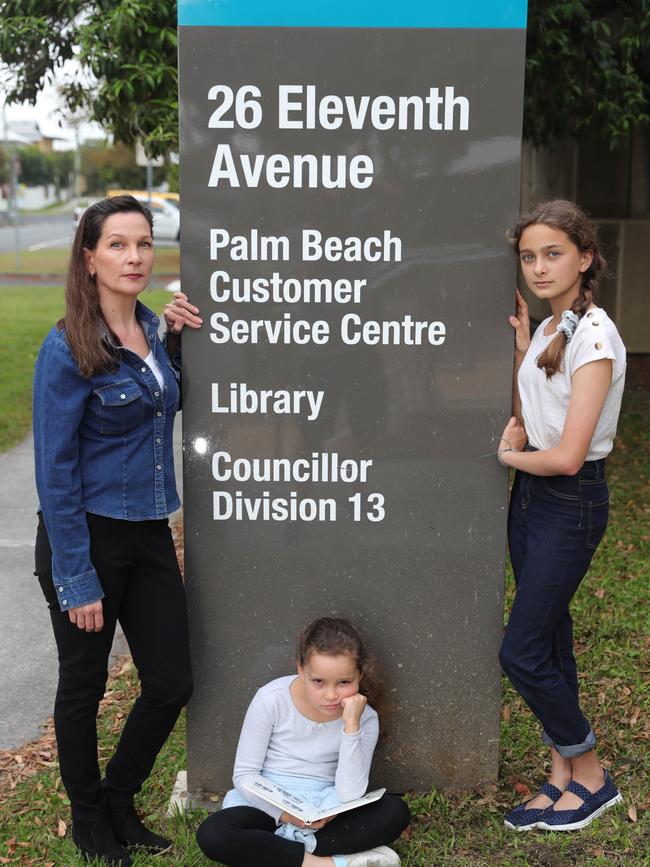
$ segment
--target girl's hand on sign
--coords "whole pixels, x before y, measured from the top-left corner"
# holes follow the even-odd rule
[[[198,315],[200,310],[190,303],[186,295],[180,291],[174,294],[172,302],[166,305],[164,309],[164,317],[168,330],[174,334],[179,334],[186,325],[197,330],[202,324],[202,320]]]
[[[504,441],[508,444],[509,447],[518,451],[523,451],[528,440],[527,434],[524,425],[517,418],[513,416],[505,427],[499,448],[505,448]]]
[[[367,702],[367,698],[359,692],[353,695],[342,699],[341,703],[343,708],[342,718],[344,722],[344,729],[345,733],[354,733],[359,730],[360,719]]]
[[[528,306],[526,302],[518,289],[516,289],[516,315],[509,316],[509,321],[515,332],[515,352],[523,357],[527,350],[530,344],[530,324]]]

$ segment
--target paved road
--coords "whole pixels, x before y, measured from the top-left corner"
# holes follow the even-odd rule
[[[0,749],[16,747],[37,735],[39,726],[52,711],[56,681],[56,650],[51,632],[48,612],[39,585],[33,574],[33,547],[36,523],[35,516],[37,499],[33,481],[31,437],[10,451],[0,455],[0,473],[3,481],[0,505],[0,575],[3,603],[0,607],[0,668],[2,685],[0,691]]]
[[[24,215],[19,216],[18,240],[20,251],[36,248],[69,246],[73,237],[73,219],[71,213]],[[13,252],[16,248],[16,229],[11,225],[0,221],[0,253]],[[178,242],[171,240],[157,240],[156,247],[178,247]]]
[[[2,483],[0,498],[0,587],[2,601],[0,605],[0,749],[16,748],[39,735],[41,725],[52,711],[56,686],[57,669],[56,648],[52,635],[48,611],[37,580],[33,575],[33,548],[36,524],[37,499],[33,477],[33,446],[31,435],[15,448],[0,455],[0,476]],[[180,416],[175,426],[175,461],[180,490],[182,461]],[[123,637],[118,634],[113,652],[124,653],[127,649]]]
[[[24,216],[20,216],[18,234],[20,250],[26,250],[35,245],[50,244],[54,246],[63,246],[71,243],[73,231],[72,215],[68,213],[63,214]],[[0,253],[15,251],[16,233],[13,226],[0,223]]]

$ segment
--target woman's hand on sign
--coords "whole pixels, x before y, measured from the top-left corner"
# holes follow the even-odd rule
[[[527,442],[528,438],[524,425],[517,418],[513,416],[505,427],[499,447],[501,449],[508,447],[520,451],[524,449]]]
[[[518,289],[516,289],[516,314],[509,317],[509,321],[515,332],[515,352],[522,357],[526,352],[530,344],[530,324],[528,306],[526,302]]]
[[[199,316],[199,309],[190,303],[186,295],[182,292],[178,292],[173,295],[173,300],[164,307],[164,317],[168,330],[174,334],[179,334],[185,326],[197,329],[201,327],[203,321]]]
[[[101,599],[89,604],[70,609],[68,613],[70,621],[80,629],[89,632],[100,632],[104,625],[103,614],[103,607]]]

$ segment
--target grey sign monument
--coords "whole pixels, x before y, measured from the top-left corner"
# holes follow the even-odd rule
[[[515,270],[503,234],[517,207],[527,3],[430,2],[226,2],[179,0],[182,236],[182,288],[201,309],[203,328],[183,337],[185,557],[196,687],[188,715],[188,785],[195,795],[228,789],[240,723],[256,687],[292,669],[294,637],[309,619],[328,613],[350,617],[368,633],[387,673],[387,736],[374,763],[375,782],[395,790],[473,786],[496,775],[500,692],[497,652],[501,632],[507,477],[490,453],[509,413],[513,342],[507,316],[513,306]]]

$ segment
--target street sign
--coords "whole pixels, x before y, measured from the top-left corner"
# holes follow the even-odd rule
[[[510,412],[512,336],[507,317],[513,306],[515,270],[503,233],[518,208],[526,3],[488,4],[472,2],[247,3],[179,0],[183,289],[201,309],[203,329],[183,336],[183,380],[185,555],[196,685],[188,717],[188,771],[191,792],[228,789],[240,723],[256,687],[291,670],[295,635],[311,618],[329,613],[349,617],[364,629],[379,653],[387,678],[387,738],[374,765],[375,783],[394,790],[473,786],[495,777],[498,757],[500,677],[497,654],[501,634],[507,480],[491,452]]]

